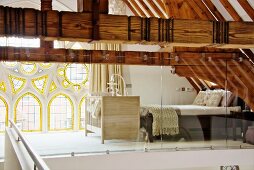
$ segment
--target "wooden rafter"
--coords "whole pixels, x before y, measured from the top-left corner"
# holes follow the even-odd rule
[[[224,7],[232,17],[235,21],[242,21],[242,19],[233,7],[228,0],[220,0],[220,1]]]
[[[146,15],[140,7],[135,0],[128,0],[129,2],[139,15],[138,16],[144,17],[148,17]]]
[[[123,0],[124,3],[125,1],[125,3],[128,7],[133,13],[135,16],[139,16],[139,14],[134,8],[132,5],[133,4],[129,4],[131,3],[127,0]]]
[[[212,0],[203,0],[202,2],[206,5],[209,10],[211,11],[218,21],[225,21],[225,19],[221,14],[216,7],[211,1]]]
[[[194,81],[196,80],[192,80],[194,79],[190,77],[186,77],[186,78],[188,81],[193,87],[196,91],[197,92],[199,92],[202,88]]]
[[[143,11],[146,15],[148,17],[156,17],[152,12],[150,8],[145,4],[143,0],[138,0],[140,1],[136,1],[140,3],[138,4],[139,6]]]
[[[164,12],[167,14],[169,13],[166,13],[166,8],[165,4],[166,2],[165,1],[167,0],[158,0],[156,1],[155,2],[155,3],[158,7],[159,8]],[[166,17],[168,18],[170,16],[167,15]]]
[[[254,10],[247,0],[238,0],[239,3],[249,16],[252,20],[253,22],[254,20]]]
[[[213,18],[209,11],[207,9],[202,2],[203,1],[197,0],[189,0],[185,1],[187,2],[193,11],[193,13],[196,13],[199,18],[199,19],[208,20],[208,19],[212,20]]]
[[[150,4],[150,5],[152,9],[152,11],[153,11],[157,14],[153,14],[156,16],[156,15],[160,17],[161,18],[166,18],[163,13],[155,3],[153,0],[143,0],[145,1]]]

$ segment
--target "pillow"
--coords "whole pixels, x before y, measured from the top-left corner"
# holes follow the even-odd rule
[[[222,97],[222,93],[220,92],[215,92],[210,94],[208,99],[207,99],[205,103],[206,105],[207,106],[218,107],[221,101]]]
[[[195,99],[193,103],[193,105],[203,105],[204,106],[205,105],[206,97],[206,92],[204,91],[199,91],[199,92]]]
[[[232,103],[235,97],[232,92],[228,91],[225,91],[223,94],[222,99],[220,105],[220,106],[224,107],[228,107],[231,106]]]

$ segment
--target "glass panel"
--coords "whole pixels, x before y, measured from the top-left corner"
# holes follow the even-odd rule
[[[230,113],[229,108],[222,106],[221,102],[225,93],[226,72],[227,68],[226,61],[221,59],[214,59],[204,60],[200,54],[190,54],[188,55],[179,53],[179,56],[170,58],[171,66],[165,66],[161,67],[162,96],[161,97],[161,135],[162,135],[160,148],[165,149],[165,148],[177,150],[207,149],[211,149],[223,147],[224,149],[227,145],[227,133],[226,128],[228,123],[227,119]]]
[[[254,148],[254,114],[253,110],[254,104],[253,106],[254,101],[253,94],[253,80],[254,76],[253,69],[253,63],[250,59],[246,58],[240,58],[233,61],[228,61],[227,68],[227,88],[228,92],[226,95],[224,103],[228,106],[227,109],[230,113],[227,120],[227,135],[228,143],[227,143],[229,147],[238,146],[238,148]],[[240,109],[232,109],[231,110],[232,106],[236,106]]]

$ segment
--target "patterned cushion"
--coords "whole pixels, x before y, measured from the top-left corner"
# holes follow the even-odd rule
[[[209,98],[205,101],[205,105],[208,106],[218,107],[221,101],[222,97],[222,93],[220,92],[212,92],[214,93],[210,93]]]
[[[206,97],[206,92],[204,91],[200,91],[196,97],[193,103],[193,105],[205,105]]]

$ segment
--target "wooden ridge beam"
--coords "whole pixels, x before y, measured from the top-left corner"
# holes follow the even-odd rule
[[[218,22],[191,20],[170,19],[148,18],[144,18],[133,16],[118,16],[102,14],[99,14],[98,33],[98,41],[109,42],[135,43],[169,45],[175,46],[198,47],[211,46],[229,48],[247,48],[254,47],[254,22]],[[90,41],[94,40],[94,31],[93,15],[89,13],[61,12],[55,11],[46,11],[42,12],[34,9],[28,9],[12,8],[0,6],[0,36],[11,36],[34,37],[39,37],[46,40],[53,40],[57,39],[63,40]]]
[[[198,53],[180,52],[176,53],[160,52],[145,52],[123,51],[117,51],[95,50],[81,50],[59,49],[35,48],[27,48],[5,47],[0,47],[0,61],[26,61],[59,62],[67,62],[90,63],[102,63],[119,64],[142,65],[161,65],[168,66],[170,65],[175,66],[184,65],[182,66],[191,65],[202,65],[204,62],[213,67],[214,63],[218,64],[218,66],[223,66],[226,64],[219,61],[223,59],[228,61],[228,65],[233,65],[235,60],[243,54],[239,53],[216,53],[216,55],[213,53]],[[208,58],[212,57],[213,61],[209,63]]]

